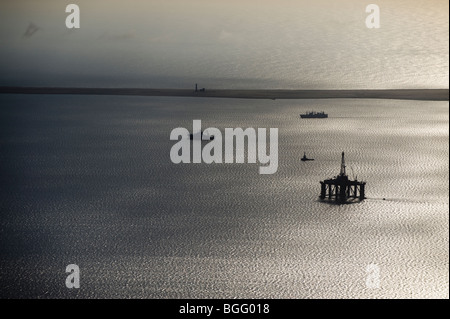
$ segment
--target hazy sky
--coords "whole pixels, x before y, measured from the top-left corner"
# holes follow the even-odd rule
[[[0,1],[0,85],[40,85],[184,87],[198,81],[214,87],[356,88],[439,87],[448,87],[449,27],[447,0],[368,1],[360,0],[325,1],[279,0],[148,0],[113,1],[109,0],[70,1],[46,0]],[[369,29],[365,26],[366,6],[371,3],[379,4],[381,12],[381,29]],[[70,3],[78,4],[81,11],[81,29],[67,29],[65,6]]]

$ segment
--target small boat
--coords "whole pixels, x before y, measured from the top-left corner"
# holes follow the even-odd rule
[[[202,131],[195,134],[190,133],[190,140],[194,140],[195,137],[195,139],[204,140],[214,140],[214,135],[210,135]]]
[[[310,158],[309,159],[306,155],[306,152],[305,152],[303,157],[300,159],[303,161],[314,161],[314,159]]]
[[[300,117],[303,118],[328,118],[328,114],[322,111],[323,112],[311,112],[303,114],[300,114]]]

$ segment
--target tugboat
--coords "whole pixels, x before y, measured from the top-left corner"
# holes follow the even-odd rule
[[[190,140],[194,140],[194,138],[197,139],[197,138],[201,140],[214,140],[214,135],[210,135],[206,133],[203,132],[205,131],[202,131],[195,134],[190,133]]]
[[[303,118],[328,118],[328,114],[322,111],[323,112],[316,112],[312,111],[304,114],[300,114],[300,117]]]
[[[301,161],[314,161],[314,159],[310,158],[309,159],[306,155],[306,153],[305,151],[303,158],[302,156]]]

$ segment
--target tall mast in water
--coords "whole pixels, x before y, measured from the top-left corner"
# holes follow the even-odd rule
[[[346,167],[345,163],[344,152],[342,152],[341,168],[340,172],[340,176],[345,176],[346,174]]]

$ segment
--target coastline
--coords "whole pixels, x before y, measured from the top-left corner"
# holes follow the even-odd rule
[[[0,87],[0,94],[56,94],[79,95],[121,95],[146,96],[197,97],[224,98],[259,99],[334,99],[347,98],[370,99],[391,99],[414,100],[445,101],[449,101],[449,89],[388,89],[372,90],[368,89],[356,90],[290,90],[258,89],[253,90],[217,89],[206,90],[205,92],[195,91],[191,89],[162,89],[128,88],[79,88],[47,87]]]

